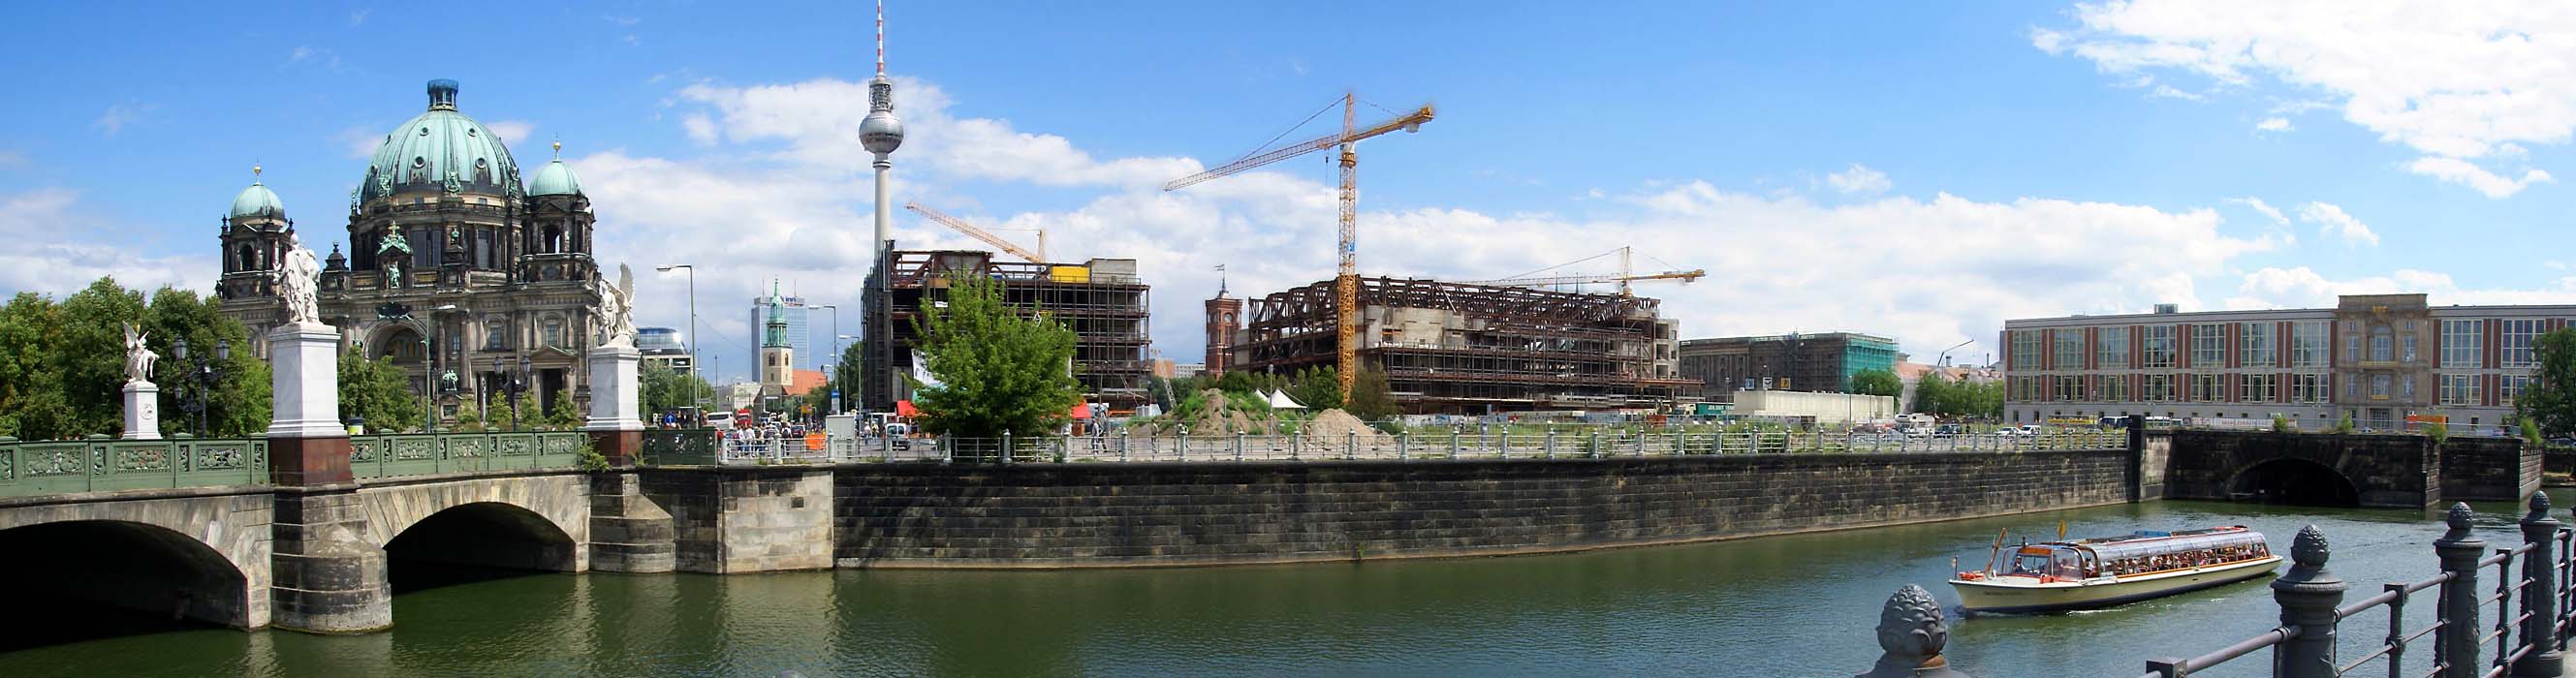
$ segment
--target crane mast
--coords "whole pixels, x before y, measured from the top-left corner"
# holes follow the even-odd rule
[[[1270,150],[1259,150],[1222,166],[1166,183],[1167,192],[1321,150],[1338,148],[1340,169],[1338,235],[1338,266],[1335,280],[1337,320],[1336,361],[1338,383],[1345,403],[1350,399],[1358,370],[1357,349],[1358,329],[1356,247],[1356,163],[1355,144],[1359,141],[1401,130],[1412,134],[1435,115],[1430,105],[1365,128],[1356,127],[1354,94],[1347,92],[1342,99],[1343,123],[1340,132]]]
[[[905,208],[1004,251],[1034,263],[1048,263],[1043,255],[1044,243],[1043,230],[1040,234],[1040,251],[1032,252],[962,220],[919,204],[907,202]]]

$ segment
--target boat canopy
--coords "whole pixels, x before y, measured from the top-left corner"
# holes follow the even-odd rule
[[[2268,543],[2260,533],[2240,529],[2228,531],[2199,534],[2184,534],[2167,537],[2146,537],[2113,541],[2078,544],[2105,562],[2124,559],[2235,546],[2254,546]]]

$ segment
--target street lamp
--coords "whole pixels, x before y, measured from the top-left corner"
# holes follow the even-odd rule
[[[1939,367],[1946,367],[1950,366],[1949,353],[1958,348],[1966,346],[1974,342],[1974,339],[1969,339],[1951,347],[1944,349],[1939,355],[1937,363]]]
[[[699,358],[695,350],[700,346],[695,342],[698,336],[697,317],[694,304],[694,266],[686,264],[657,265],[656,271],[665,273],[678,269],[686,269],[688,273],[688,296],[690,329],[686,339],[686,346],[691,358],[690,364],[692,376],[700,376],[696,362]],[[703,417],[705,404],[692,387],[694,403]]]
[[[837,331],[837,314],[838,306],[834,304],[824,304],[816,307],[832,310],[831,330],[830,334],[834,339],[828,358],[836,361],[842,350],[838,340],[839,335]],[[828,411],[829,414],[838,414],[838,398],[833,398]],[[830,378],[832,371],[830,365],[832,364],[824,361],[823,365],[827,380]]]
[[[186,341],[183,337],[174,340],[174,357],[188,368],[187,378],[195,385],[181,406],[193,416],[192,436],[202,437],[206,436],[205,413],[209,406],[210,392],[222,375],[220,365],[229,361],[229,340],[219,339],[212,361],[202,353],[191,359]]]
[[[857,386],[853,384],[838,384],[837,393],[848,394],[855,394]],[[860,337],[853,335],[847,335],[835,334],[836,341],[843,340],[856,341]],[[839,407],[843,406],[842,400],[848,396],[844,395],[833,399],[836,414]],[[860,367],[864,369],[864,364]]]

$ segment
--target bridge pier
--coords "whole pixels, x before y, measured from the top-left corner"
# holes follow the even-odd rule
[[[595,571],[637,573],[665,573],[674,571],[676,566],[675,526],[671,514],[644,495],[639,474],[630,471],[594,475],[590,482],[590,567]]]
[[[367,510],[354,484],[322,487],[277,487],[273,528],[273,624],[281,629],[326,634],[361,633],[390,628],[392,619],[385,550],[368,539]]]

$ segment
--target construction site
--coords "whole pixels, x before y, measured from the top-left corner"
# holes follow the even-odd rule
[[[916,371],[919,318],[924,307],[943,302],[951,276],[984,277],[1001,283],[1005,302],[1025,316],[1045,313],[1075,333],[1074,376],[1082,383],[1091,402],[1106,404],[1113,412],[1133,409],[1147,400],[1145,381],[1151,370],[1145,354],[1151,341],[1148,322],[1150,295],[1133,259],[1091,259],[1083,263],[1043,263],[1031,252],[1029,262],[997,261],[993,253],[969,250],[894,250],[866,281],[867,296],[863,406],[874,411],[898,412],[897,402],[910,400],[911,389],[903,375],[927,376]]]

